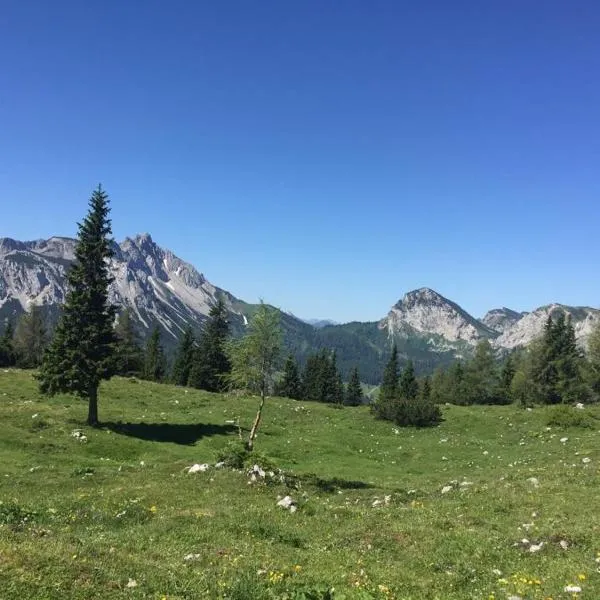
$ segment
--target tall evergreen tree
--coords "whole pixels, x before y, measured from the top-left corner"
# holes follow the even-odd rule
[[[162,344],[161,344],[159,327],[156,325],[153,329],[151,335],[148,339],[146,346],[144,368],[144,378],[148,380],[158,382],[163,380],[166,374],[166,361]]]
[[[189,385],[212,392],[221,392],[225,390],[227,385],[227,379],[231,371],[231,364],[226,349],[226,345],[230,332],[230,327],[227,309],[222,298],[218,298],[216,304],[211,307],[208,320],[203,329],[198,342],[189,376]]]
[[[277,389],[278,395],[293,399],[300,399],[302,391],[301,386],[301,382],[297,362],[291,353],[287,358],[284,367],[283,377]]]
[[[194,346],[194,336],[191,327],[187,327],[181,339],[177,351],[172,372],[172,381],[177,385],[184,386],[188,385],[191,369],[193,365],[195,349]]]
[[[115,334],[117,338],[115,356],[115,374],[123,376],[139,376],[143,373],[144,367],[144,353],[138,341],[131,317],[131,312],[129,308],[125,308],[119,315],[117,323],[115,327]]]
[[[517,370],[517,360],[513,354],[509,354],[504,361],[501,369],[499,387],[500,396],[504,399],[504,403],[510,403],[513,399],[511,389],[513,379]]]
[[[374,411],[378,417],[386,419],[392,419],[395,412],[395,408],[398,398],[399,374],[398,355],[396,343],[394,343],[390,358],[385,368],[383,376],[383,380],[379,390],[379,394],[376,402],[374,405]]]
[[[424,402],[428,402],[432,401],[432,388],[431,379],[429,376],[425,376],[421,381],[419,387],[419,399]]]
[[[398,387],[398,396],[407,400],[413,400],[417,397],[419,390],[418,384],[415,375],[413,362],[409,360],[402,372],[399,378]]]
[[[353,367],[347,387],[345,397],[345,404],[349,406],[358,406],[362,404],[364,396],[357,367]]]
[[[4,367],[13,366],[15,363],[14,340],[14,330],[11,322],[7,320],[3,334],[0,340],[0,367]]]
[[[499,401],[500,382],[497,364],[494,355],[492,347],[488,340],[484,339],[477,344],[473,358],[467,365],[465,376],[465,404],[492,404]]]
[[[48,343],[48,338],[43,315],[40,307],[36,305],[32,305],[29,311],[21,316],[17,324],[14,337],[14,348],[19,366],[26,368],[34,368],[39,367],[42,361],[46,347]]]
[[[107,262],[113,256],[111,234],[110,210],[108,196],[100,186],[93,193],[89,203],[89,211],[83,222],[79,224],[78,241],[75,251],[75,260],[67,276],[68,290],[62,313],[51,344],[44,357],[39,376],[41,391],[46,394],[72,393],[88,401],[88,425],[98,426],[98,390],[101,380],[111,378],[114,363],[113,356],[115,341],[113,326],[115,307],[108,302],[108,287],[112,281]]]

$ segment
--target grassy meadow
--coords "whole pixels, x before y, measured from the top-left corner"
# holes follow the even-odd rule
[[[444,421],[440,426],[424,430],[404,429],[373,419],[366,407],[339,409],[328,405],[269,398],[256,444],[255,462],[276,474],[252,482],[245,469],[214,468],[223,450],[238,439],[238,421],[245,433],[256,410],[257,398],[210,394],[166,385],[116,378],[100,387],[100,429],[85,428],[86,404],[69,396],[41,398],[31,371],[0,370],[0,599],[131,598],[165,600],[205,598],[256,599],[270,598],[307,599],[533,599],[600,598],[600,419],[600,407],[585,407],[586,419],[578,426],[548,425],[553,408],[481,407],[443,407]],[[276,504],[288,494],[298,508],[294,513]],[[196,463],[210,463],[208,471],[188,474],[186,469]],[[83,440],[72,433],[80,429]]]

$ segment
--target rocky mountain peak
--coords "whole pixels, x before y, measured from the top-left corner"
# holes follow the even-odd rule
[[[527,313],[521,312],[517,312],[511,309],[504,307],[501,308],[493,309],[487,312],[481,321],[484,325],[492,329],[501,333],[511,327],[523,317]]]
[[[407,293],[398,303],[394,305],[388,315],[380,324],[380,328],[387,328],[389,335],[395,335],[408,336],[412,335],[439,336],[451,342],[464,341],[472,344],[484,337],[496,337],[496,333],[475,319],[455,303],[449,300],[431,288],[424,287]]]

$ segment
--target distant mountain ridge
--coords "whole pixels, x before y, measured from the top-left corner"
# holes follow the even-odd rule
[[[599,309],[551,304],[527,313],[504,308],[492,309],[479,321],[458,305],[430,288],[421,288],[406,293],[379,322],[334,324],[322,319],[312,325],[285,312],[280,313],[286,348],[302,362],[310,352],[323,348],[336,349],[339,366],[345,375],[355,365],[359,365],[364,382],[377,383],[393,342],[397,344],[401,358],[413,360],[419,371],[430,371],[436,366],[470,354],[478,340],[489,339],[500,352],[527,345],[540,334],[549,315],[555,316],[561,312],[571,316],[579,342],[583,344],[600,316]],[[163,329],[165,345],[173,347],[182,331],[188,326],[199,331],[216,299],[222,298],[227,306],[234,333],[241,334],[257,306],[240,300],[229,292],[212,284],[193,266],[155,243],[149,234],[141,234],[114,245],[114,258],[109,266],[115,281],[110,289],[110,301],[130,309],[142,339],[156,323]],[[32,304],[41,305],[51,319],[55,319],[66,294],[66,273],[74,257],[76,239],[53,237],[47,240],[22,242],[8,238],[0,238],[0,327],[7,318],[14,320]]]

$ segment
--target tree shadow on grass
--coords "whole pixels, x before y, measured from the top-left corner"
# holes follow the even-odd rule
[[[341,479],[336,477],[327,479],[319,477],[313,474],[309,474],[299,477],[305,484],[312,485],[320,491],[326,493],[333,493],[339,490],[346,490],[371,489],[375,486],[371,484],[363,481]]]
[[[116,433],[149,441],[164,442],[168,442],[186,445],[191,445],[201,438],[217,435],[226,435],[237,431],[237,428],[231,424],[220,425],[199,423],[193,424],[147,423],[142,423],[104,422],[102,427]]]

